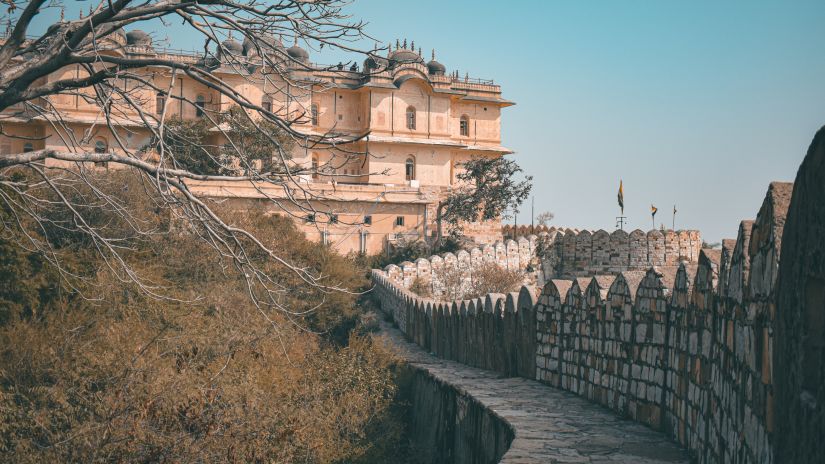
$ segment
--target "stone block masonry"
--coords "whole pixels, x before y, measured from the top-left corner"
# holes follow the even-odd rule
[[[818,132],[794,184],[774,182],[769,187],[755,220],[741,221],[736,240],[723,240],[721,250],[700,250],[695,261],[682,260],[678,267],[658,266],[603,275],[548,280],[540,290],[526,287],[517,293],[449,303],[425,301],[412,294],[383,271],[373,271],[377,299],[409,338],[437,356],[509,375],[527,377],[587,399],[662,432],[689,450],[695,462],[770,463],[825,463],[825,299],[825,130]],[[677,249],[668,245],[668,234],[645,234],[635,231],[628,235],[628,250],[648,249],[647,256],[666,257]],[[579,233],[556,242],[566,257],[586,249],[586,242],[605,244],[605,239]],[[599,251],[599,262],[611,260]]]
[[[384,324],[381,332],[407,362],[412,371],[410,440],[414,448],[417,463],[469,463],[538,464],[569,462],[608,463],[688,463],[689,459],[685,452],[667,440],[663,435],[618,417],[606,410],[572,394],[546,386],[536,381],[517,377],[504,377],[493,372],[466,366],[457,362],[438,359],[405,339],[401,332]]]
[[[549,278],[561,278],[572,279],[578,277],[612,274],[632,270],[644,270],[652,266],[677,269],[680,263],[695,264],[699,257],[702,241],[700,232],[694,230],[666,231],[654,230],[646,232],[637,229],[628,233],[622,230],[617,230],[611,233],[601,230],[594,232],[583,230],[550,228],[547,232],[540,232],[542,264],[543,275]],[[504,234],[518,234],[519,230],[515,229]]]
[[[384,272],[390,279],[406,288],[410,288],[417,278],[421,284],[427,286],[433,298],[441,299],[445,292],[444,275],[449,274],[448,270],[456,271],[462,282],[462,292],[469,286],[474,272],[482,266],[494,264],[504,269],[525,273],[525,283],[535,284],[538,277],[536,271],[538,264],[536,253],[537,236],[530,237],[521,237],[517,240],[500,241],[467,250],[460,250],[456,253],[445,253],[441,255],[434,255],[429,258],[420,258],[413,262],[406,261],[398,264],[391,264],[385,267]]]
[[[769,189],[756,221],[744,221],[731,253],[702,249],[696,264],[682,264],[676,269],[656,266],[644,271],[621,272],[617,275],[550,281],[545,285],[535,310],[537,321],[537,378],[551,385],[577,393],[622,415],[669,434],[673,440],[689,449],[698,462],[772,462],[772,363],[773,323],[765,315],[776,284],[775,265],[792,183],[773,183]],[[753,230],[760,231],[760,246],[753,245]]]
[[[449,269],[458,272],[465,288],[471,283],[473,274],[480,267],[491,263],[505,269],[523,272],[525,276],[524,284],[542,286],[551,278],[571,278],[646,269],[654,265],[675,271],[680,263],[695,264],[698,259],[702,241],[699,231],[661,231],[653,230],[646,233],[638,230],[629,233],[619,230],[609,234],[602,230],[595,232],[546,228],[537,235],[533,234],[464,250],[418,259],[414,262],[407,261],[386,266],[384,271],[392,280],[409,289],[416,280],[427,287],[433,299],[441,299],[445,293],[444,277]],[[514,233],[520,229],[505,229],[506,233]]]

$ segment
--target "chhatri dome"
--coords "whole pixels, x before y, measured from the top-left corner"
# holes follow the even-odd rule
[[[296,61],[305,62],[309,60],[309,55],[307,51],[298,45],[298,39],[296,36],[295,40],[294,45],[286,50],[287,54]]]
[[[221,43],[221,48],[219,49],[219,53],[224,52],[224,51],[230,54],[235,55],[241,55],[243,52],[243,48],[242,44],[235,40],[230,37],[230,38]]]
[[[428,69],[430,75],[443,76],[446,72],[446,67],[435,59],[435,52],[433,49],[432,54],[432,58],[426,65]]]
[[[142,30],[136,29],[137,30],[132,30],[126,33],[127,45],[143,46],[152,46],[152,39],[150,35]]]
[[[265,53],[267,52],[278,51],[285,52],[285,48],[282,43],[280,37],[276,39],[275,37],[260,37],[257,41],[259,46]],[[243,42],[243,54],[246,56],[255,56],[259,54],[254,42],[248,37],[246,37]]]
[[[390,52],[388,58],[391,65],[410,63],[417,63],[424,64],[424,60],[419,53],[415,51],[414,40],[411,44],[410,48],[407,48],[407,40],[405,39],[402,45],[397,39],[396,44],[396,49]]]

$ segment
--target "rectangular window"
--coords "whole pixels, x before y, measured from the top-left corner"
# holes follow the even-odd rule
[[[318,118],[319,114],[318,107],[317,105],[312,105],[311,108],[311,123],[314,127],[318,125]]]
[[[272,110],[272,103],[269,101],[263,101],[262,104],[262,108],[267,112],[271,112]]]
[[[329,220],[331,224],[337,224],[339,219],[337,214],[330,214],[329,216]]]
[[[372,217],[371,215],[368,215],[364,216],[364,221],[363,221],[365,225],[372,225]]]
[[[460,135],[463,136],[469,136],[469,121],[465,119],[460,120]]]
[[[395,225],[398,226],[403,226],[404,224],[404,216],[397,216],[395,221]]]
[[[305,222],[308,223],[314,223],[315,221],[315,214],[311,214],[313,213],[306,215]]]

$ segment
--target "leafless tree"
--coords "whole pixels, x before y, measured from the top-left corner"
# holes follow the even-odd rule
[[[555,218],[554,213],[547,211],[545,211],[538,214],[535,219],[537,225],[542,226],[549,226],[550,222]]]
[[[247,181],[288,215],[314,214],[318,223],[334,219],[312,206],[323,200],[301,179],[367,156],[350,146],[367,134],[310,134],[295,127],[309,118],[309,108],[295,107],[278,108],[250,99],[217,76],[219,68],[255,85],[264,84],[285,101],[325,84],[305,78],[319,67],[289,54],[281,44],[281,38],[316,49],[327,48],[375,57],[377,50],[360,50],[356,44],[366,37],[362,23],[351,19],[344,11],[348,0],[213,0],[103,1],[79,19],[64,19],[62,1],[33,0],[29,2],[7,0],[9,28],[0,48],[0,135],[39,140],[7,129],[14,124],[43,121],[65,149],[46,148],[0,156],[0,204],[4,208],[2,231],[16,236],[22,246],[39,251],[59,267],[60,262],[47,231],[54,226],[83,234],[122,282],[138,283],[145,291],[161,297],[162,293],[139,277],[121,257],[123,244],[93,224],[88,215],[98,207],[117,213],[138,235],[151,234],[133,214],[133,206],[104,192],[94,166],[124,167],[139,177],[158,208],[168,211],[174,221],[211,246],[247,278],[249,293],[261,307],[274,307],[292,317],[290,309],[279,305],[278,295],[290,291],[256,264],[250,256],[264,254],[299,276],[303,284],[327,291],[342,290],[309,269],[276,254],[267,244],[225,220],[210,203],[192,193],[191,182],[238,180]],[[201,140],[186,141],[214,163],[224,163],[227,150],[235,152],[234,162],[241,165],[234,175],[188,169],[168,146],[169,132],[176,130],[168,113],[171,103],[195,106],[213,130],[226,140],[219,148]],[[184,77],[209,89],[250,122],[263,120],[267,124],[252,124],[274,148],[273,168],[264,172],[235,144],[234,135],[221,124],[222,110],[170,91],[176,80]],[[124,30],[151,21],[195,31],[204,41],[198,59],[180,59],[165,50],[128,52]],[[97,150],[90,146],[90,130],[81,131],[58,109],[57,98],[74,97],[97,111],[91,127],[106,128],[117,143],[111,149]],[[285,146],[284,139],[308,150],[319,146],[335,153],[329,164],[308,166],[294,161]],[[39,36],[29,36],[30,25],[45,8],[61,8],[61,19]],[[123,129],[149,132],[148,143],[136,148],[124,140]],[[44,206],[63,208],[68,218],[58,223],[41,213]],[[229,46],[231,37],[243,41],[248,53],[241,54]],[[160,112],[153,110],[155,94],[167,101]],[[348,72],[339,66],[325,67],[324,72]],[[162,82],[152,77],[160,70],[169,78]],[[271,195],[273,185],[281,194]]]

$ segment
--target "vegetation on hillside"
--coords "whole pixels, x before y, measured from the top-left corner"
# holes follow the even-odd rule
[[[42,234],[34,239],[47,241],[54,254],[47,256],[27,251],[13,229],[0,229],[0,452],[8,462],[403,462],[403,405],[399,396],[397,359],[379,341],[373,340],[359,323],[358,295],[301,284],[299,274],[278,266],[261,253],[246,255],[274,281],[258,288],[237,272],[238,264],[192,236],[200,231],[157,208],[138,177],[126,172],[110,172],[95,181],[116,199],[139,205],[140,234],[113,211],[118,204],[89,203],[85,216],[91,218],[97,231],[122,247],[119,254],[141,276],[140,283],[123,277],[96,248],[101,242],[66,225],[72,218],[62,209],[41,204]],[[358,289],[365,285],[364,273],[349,260],[305,240],[289,220],[250,211],[240,214],[226,211],[224,217],[234,225],[241,225],[274,250],[320,276],[325,286]],[[254,304],[248,294],[274,288],[283,290],[272,298],[281,308]],[[21,220],[4,208],[2,222]],[[48,262],[60,259],[62,273]]]

